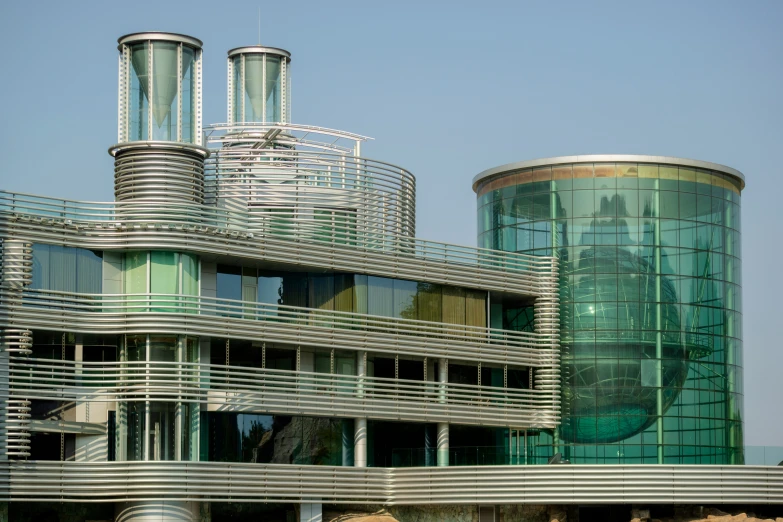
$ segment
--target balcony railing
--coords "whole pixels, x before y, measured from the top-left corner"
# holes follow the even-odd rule
[[[117,231],[174,231],[222,236],[252,241],[276,239],[292,242],[304,241],[329,244],[352,249],[386,253],[404,257],[518,274],[526,278],[537,275],[551,276],[556,266],[554,258],[505,252],[417,239],[389,232],[366,234],[346,221],[329,224],[282,211],[269,213],[230,210],[184,204],[168,204],[164,207],[158,205],[122,202],[110,203],[76,201],[0,191],[0,216],[4,215],[7,219],[51,227],[63,227],[67,229],[87,229],[92,234],[108,234]],[[537,284],[531,284],[530,289],[536,295],[541,291]]]
[[[538,367],[557,367],[557,351],[550,336],[542,333],[517,331],[378,316],[373,315],[185,295],[149,294],[83,294],[44,290],[24,290],[21,300],[0,288],[0,297],[10,297],[0,304],[0,326],[10,325],[11,321],[3,319],[13,314],[15,324],[23,323],[27,328],[60,329],[75,331],[101,331],[107,333],[140,333],[161,332],[224,337],[314,346],[361,349],[380,352],[439,357]]]
[[[657,465],[603,466],[489,466],[479,467],[371,468],[290,465],[286,464],[237,464],[217,462],[30,462],[0,462],[0,470],[8,485],[0,491],[0,501],[22,501],[80,502],[91,501],[114,502],[155,499],[204,501],[227,500],[234,502],[311,502],[314,498],[326,503],[406,505],[421,504],[655,504],[783,504],[783,467]]]
[[[88,402],[138,401],[199,403],[225,411],[323,416],[428,422],[449,422],[472,425],[552,428],[558,423],[559,412],[546,391],[532,389],[518,389],[384,378],[179,362],[79,362],[19,357],[10,357],[9,377],[12,394],[27,399]]]

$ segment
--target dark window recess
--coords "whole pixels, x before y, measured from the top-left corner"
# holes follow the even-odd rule
[[[64,460],[69,461],[75,460],[75,441],[76,437],[74,434],[42,433],[35,432],[31,434],[31,447],[29,460],[58,461]],[[61,455],[61,436],[63,439],[63,451]]]
[[[116,460],[116,411],[108,411],[107,432],[108,441],[107,442],[107,461],[111,462]]]
[[[209,412],[201,418],[207,425],[202,424],[201,454],[214,462],[234,462],[324,465],[353,465],[343,458],[343,449],[353,442],[353,424],[351,420],[307,417],[296,417],[273,415],[241,414],[225,412]]]
[[[530,372],[526,369],[523,370],[519,369],[508,369],[507,374],[508,388],[517,389],[529,389],[529,378]]]
[[[479,506],[479,522],[495,522],[495,506]]]

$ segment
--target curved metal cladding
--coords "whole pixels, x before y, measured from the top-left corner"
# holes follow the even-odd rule
[[[400,239],[415,236],[415,178],[409,171],[390,164],[360,157],[360,143],[368,138],[339,131],[296,125],[272,124],[230,124],[213,126],[208,129],[208,140],[213,153],[207,164],[206,183],[207,203],[221,209],[245,212],[252,228],[288,237],[294,231],[348,245],[366,245],[372,249],[398,250],[404,246]]]
[[[204,202],[204,158],[209,154],[205,148],[162,142],[118,144],[109,151],[115,158],[115,200],[119,202],[158,202],[162,204],[181,203],[200,205]]]
[[[458,504],[723,504],[783,504],[783,468],[776,466],[689,466],[685,465],[577,466],[478,466],[402,468],[309,466],[305,465],[213,462],[98,462],[10,462],[2,471],[8,475],[13,486],[0,492],[0,499],[18,501],[46,501],[68,503],[94,501],[96,494],[105,501],[121,502],[118,512],[137,505],[140,514],[145,512],[159,516],[164,503],[183,515],[195,507],[186,503],[211,501],[300,503],[316,498],[330,504],[412,505],[417,504],[453,505]],[[149,499],[166,498],[159,505]]]
[[[29,430],[31,406],[29,399],[19,394],[20,390],[9,375],[9,356],[13,355],[22,356],[22,361],[31,353],[32,341],[32,332],[25,328],[8,328],[10,321],[0,331],[0,386],[7,392],[7,397],[0,406],[0,459],[16,458],[29,456],[30,446],[30,434]],[[30,285],[32,278],[32,244],[26,241],[4,239],[2,243],[2,264],[0,268],[0,290],[3,294],[3,301],[8,305],[21,305],[24,288]]]
[[[538,443],[551,445],[575,463],[672,463],[726,464],[743,462],[742,422],[740,240],[740,194],[745,180],[737,170],[710,163],[656,156],[575,156],[540,160],[503,166],[479,174],[473,182],[478,198],[479,244],[484,247],[529,254],[556,255],[560,258],[560,329],[562,348],[562,425],[552,435],[542,434]]]
[[[202,204],[204,199],[204,159],[209,153],[202,147],[201,66],[202,60],[201,41],[185,35],[147,31],[124,36],[119,39],[119,79],[118,144],[110,148],[109,152],[115,159],[115,197],[116,201]]]

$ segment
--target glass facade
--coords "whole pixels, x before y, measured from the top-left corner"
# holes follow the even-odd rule
[[[246,267],[218,265],[217,274],[217,297],[221,298],[280,305],[359,313],[387,317],[420,320],[481,327],[486,326],[486,292],[443,285],[364,275],[339,273],[275,272]]]
[[[287,63],[288,59],[278,55],[263,53],[242,53],[229,58],[232,71],[233,93],[231,91],[233,112],[229,115],[235,123],[266,122],[284,122],[289,119],[284,115],[283,98],[283,92],[288,86],[283,83],[283,63]]]
[[[33,254],[32,289],[97,294],[102,292],[102,252],[87,249],[35,243],[33,247]]]
[[[133,304],[132,311],[175,312],[182,311],[192,313],[197,311],[188,297],[163,297],[163,295],[199,295],[200,290],[199,283],[200,271],[198,257],[191,254],[166,251],[132,251],[124,254],[124,294],[156,294],[152,296],[136,297],[129,297],[128,302]]]
[[[201,461],[343,466],[353,466],[353,419],[345,419],[224,412],[204,412],[202,418]]]
[[[550,444],[573,463],[742,463],[742,367],[740,223],[740,180],[721,172],[667,164],[623,163],[573,163],[518,170],[484,180],[477,185],[479,245],[486,248],[559,257],[561,278],[562,424],[553,434],[541,433],[537,445]]]
[[[197,58],[195,49],[175,42],[161,41],[144,41],[129,46],[130,63],[127,107],[128,113],[128,141],[137,141],[146,140],[196,142],[196,79],[195,66]]]

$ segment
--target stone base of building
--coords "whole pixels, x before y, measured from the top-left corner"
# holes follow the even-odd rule
[[[424,505],[412,506],[320,505],[320,511],[294,504],[183,503],[155,510],[153,506],[145,504],[142,509],[126,504],[31,503],[14,502],[5,504],[0,503],[0,522],[126,522],[129,513],[136,512],[138,520],[161,522],[177,521],[208,522],[297,522],[315,520],[319,522],[594,522],[783,522],[783,506],[747,505],[695,506],[691,505],[592,505],[586,506],[564,505]],[[322,518],[312,519],[313,514]]]

